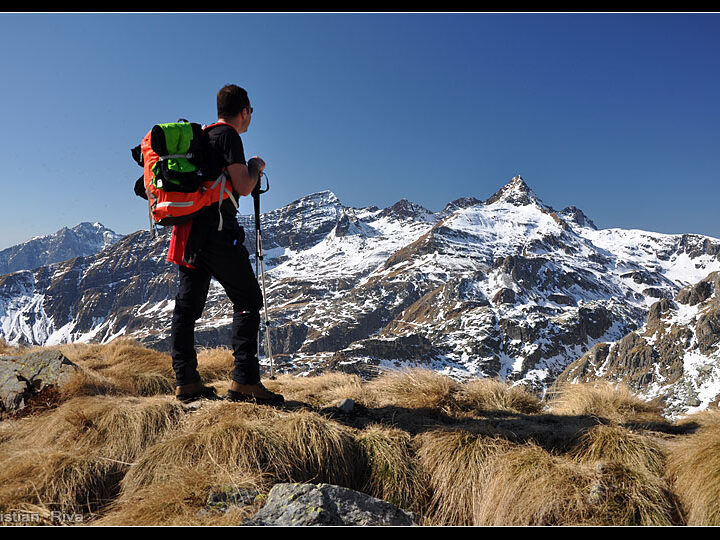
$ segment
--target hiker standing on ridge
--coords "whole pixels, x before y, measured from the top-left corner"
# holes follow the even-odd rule
[[[215,278],[223,287],[233,305],[232,342],[234,365],[231,384],[225,399],[236,401],[255,401],[262,404],[278,404],[284,401],[283,396],[269,391],[261,384],[257,348],[257,341],[263,297],[243,242],[245,237],[244,231],[237,221],[237,209],[229,199],[224,199],[220,210],[208,207],[187,223],[173,227],[168,260],[178,265],[179,283],[172,320],[171,333],[172,363],[176,378],[176,397],[185,402],[216,395],[214,387],[204,385],[198,372],[194,335],[195,323],[201,317],[207,297],[211,278]],[[211,149],[212,178],[217,178],[224,170],[232,184],[234,197],[250,195],[258,184],[266,163],[256,155],[246,162],[240,134],[245,133],[250,125],[253,110],[246,91],[235,85],[226,85],[217,93],[217,108],[218,122],[205,128]],[[222,217],[222,228],[218,229]]]

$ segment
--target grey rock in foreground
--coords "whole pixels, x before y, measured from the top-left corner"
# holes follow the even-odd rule
[[[46,350],[17,356],[0,356],[0,411],[17,411],[24,407],[29,397],[52,385],[60,385],[77,369],[76,365],[69,360],[59,351]]]
[[[265,506],[252,518],[242,524],[246,526],[408,526],[414,525],[413,515],[387,502],[347,488],[328,484],[285,484],[275,484],[269,493]]]

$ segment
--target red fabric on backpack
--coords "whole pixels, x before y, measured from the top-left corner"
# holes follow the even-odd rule
[[[178,225],[173,226],[167,259],[169,262],[190,268],[195,268],[184,261],[184,255],[192,225],[192,220]]]

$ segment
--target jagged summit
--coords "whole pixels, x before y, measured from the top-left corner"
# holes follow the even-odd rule
[[[330,190],[324,190],[318,192],[306,195],[290,203],[288,206],[306,203],[330,204],[332,205],[339,204],[339,200],[335,193]]]
[[[575,224],[581,227],[586,227],[597,230],[597,227],[591,219],[578,208],[574,206],[569,206],[558,213],[564,220]]]
[[[527,184],[521,176],[517,175],[491,197],[484,202],[488,205],[500,202],[505,202],[519,206],[523,206],[533,204],[546,208],[547,207]]]
[[[454,200],[447,204],[441,213],[444,214],[449,214],[459,209],[462,209],[477,205],[484,202],[474,197],[463,197]]]
[[[66,260],[75,257],[92,255],[113,244],[123,237],[99,223],[82,222],[72,228],[64,227],[55,233],[34,237],[27,241],[10,247],[0,251],[0,274],[32,269],[45,265]]]
[[[411,202],[404,198],[385,209],[378,214],[378,217],[392,217],[402,219],[411,219],[418,218],[423,219],[433,214],[429,210],[418,204]]]

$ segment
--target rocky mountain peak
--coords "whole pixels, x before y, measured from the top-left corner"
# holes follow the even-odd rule
[[[558,213],[565,221],[583,227],[588,227],[597,231],[597,227],[592,220],[585,215],[580,209],[574,206],[569,206]]]
[[[423,219],[432,216],[432,212],[425,208],[404,198],[385,209],[377,215],[380,217],[390,217],[398,219]]]
[[[514,177],[504,186],[488,199],[484,203],[488,205],[500,202],[509,203],[518,206],[530,205],[534,204],[543,208],[548,208],[532,190],[521,176],[519,175]]]
[[[52,234],[34,237],[23,243],[12,246],[0,252],[0,274],[32,269],[45,265],[70,259],[74,257],[91,255],[96,253],[120,240],[123,236],[98,223],[83,222],[71,228],[65,227]]]
[[[480,204],[482,204],[482,201],[473,197],[462,197],[448,203],[443,210],[441,214],[449,214],[457,210],[466,208]]]

